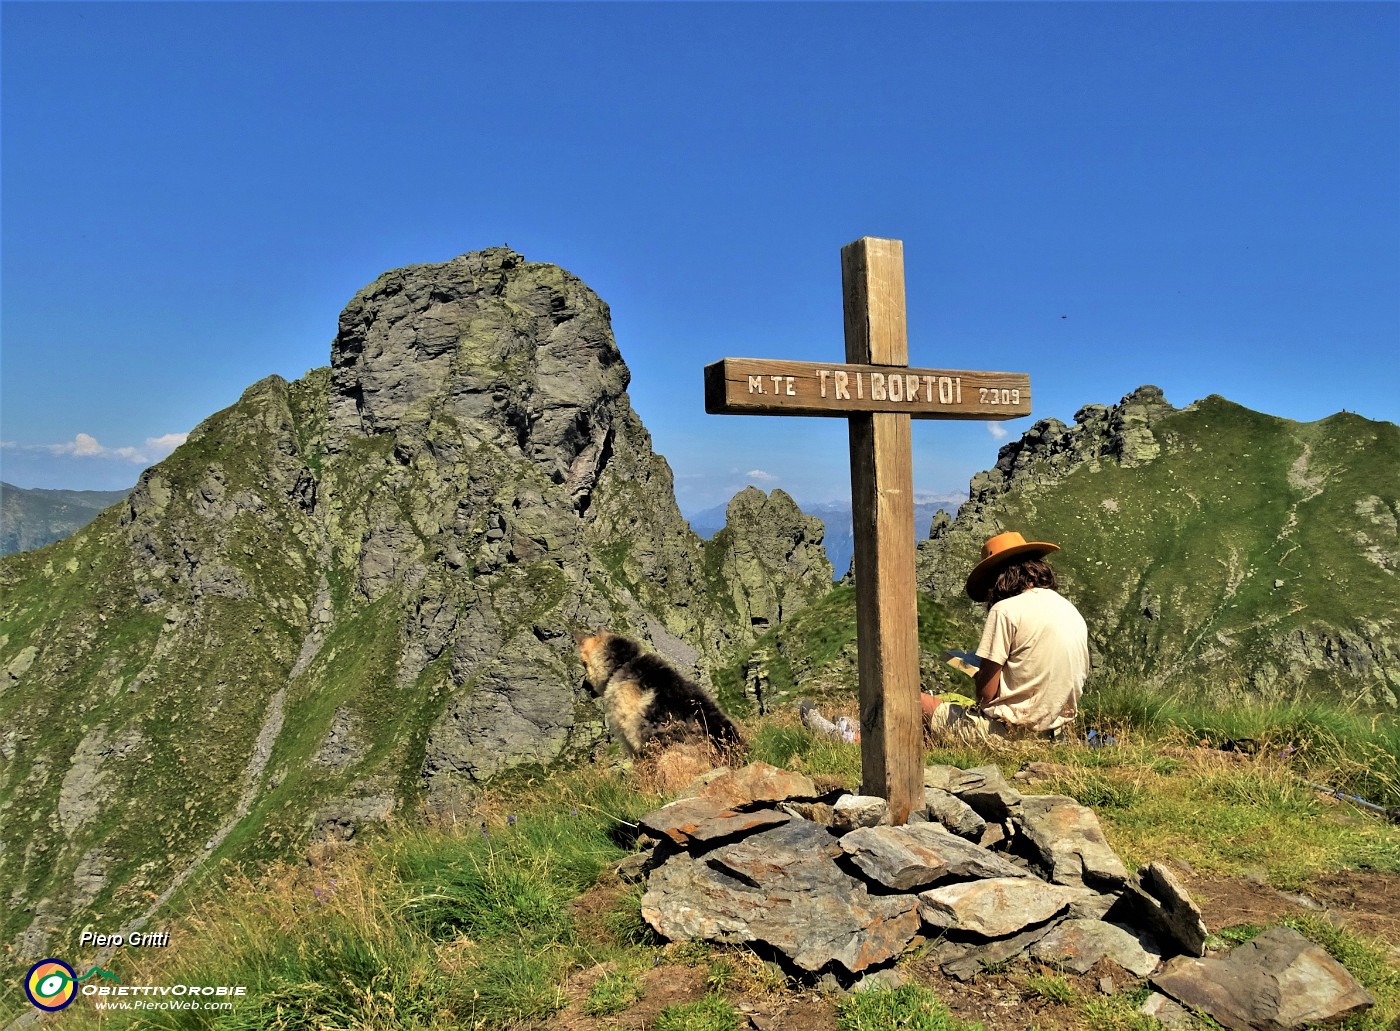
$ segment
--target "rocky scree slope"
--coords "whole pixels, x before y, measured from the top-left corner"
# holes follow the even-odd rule
[[[670,472],[627,399],[628,372],[610,330],[608,307],[574,275],[499,248],[386,273],[355,296],[342,314],[330,364],[291,384],[271,376],[199,426],[177,452],[145,474],[128,501],[65,541],[0,562],[0,941],[15,942],[17,957],[36,956],[100,911],[107,927],[147,911],[220,859],[274,855],[313,833],[353,834],[359,824],[426,803],[443,807],[495,774],[593,746],[605,733],[598,708],[583,691],[571,633],[606,628],[635,635],[702,677],[735,647],[753,639],[756,618],[782,619],[831,585],[816,533],[784,495],[743,501],[764,512],[760,547],[739,527],[707,546],[691,532],[675,505]]]
[[[1089,625],[1097,666],[1149,685],[1174,686],[1185,675],[1246,684],[1266,696],[1310,689],[1393,709],[1400,683],[1400,426],[1342,413],[1306,425],[1258,413],[1214,395],[1178,411],[1153,386],[1143,386],[1113,406],[1086,405],[1071,426],[1045,419],[1002,448],[995,467],[972,478],[969,499],[955,519],[935,518],[930,539],[919,547],[919,585],[945,604],[968,648],[975,646],[984,616],[963,594],[963,583],[987,537],[1011,528],[1064,548],[1052,561]]]

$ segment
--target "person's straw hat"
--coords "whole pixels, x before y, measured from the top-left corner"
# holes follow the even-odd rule
[[[966,584],[966,594],[975,601],[985,601],[989,595],[992,584],[996,576],[1007,563],[1018,557],[1039,557],[1060,550],[1057,545],[1045,542],[1027,542],[1021,533],[1013,531],[994,536],[985,543],[982,550],[982,559],[969,575]]]

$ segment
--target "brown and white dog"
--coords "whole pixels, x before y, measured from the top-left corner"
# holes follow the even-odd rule
[[[638,757],[650,743],[665,746],[684,741],[708,741],[722,749],[743,744],[738,726],[726,716],[699,685],[687,678],[656,654],[643,652],[640,644],[629,638],[604,631],[595,635],[575,634],[584,668],[586,684],[593,695],[601,700],[608,726],[630,754]]]

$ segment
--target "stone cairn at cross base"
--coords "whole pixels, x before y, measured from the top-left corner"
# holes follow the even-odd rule
[[[1205,956],[1207,931],[1200,912],[1168,868],[1153,862],[1132,876],[1108,845],[1094,813],[1065,795],[1022,795],[994,765],[965,770],[938,765],[925,769],[925,803],[904,826],[890,826],[883,798],[821,791],[806,777],[758,763],[707,773],[679,799],[641,818],[640,828],[655,844],[618,865],[623,879],[647,879],[641,915],[665,939],[753,945],[776,956],[799,977],[833,976],[840,984],[873,982],[907,950],[930,942],[932,959],[951,977],[967,981],[989,967],[1023,955],[1080,974],[1107,960],[1158,989],[1142,1010],[1169,1025],[1190,1023],[1185,1006],[1240,1031],[1280,1031],[1341,1019],[1374,1005],[1374,999],[1326,952],[1289,928],[1275,928],[1217,958]]]

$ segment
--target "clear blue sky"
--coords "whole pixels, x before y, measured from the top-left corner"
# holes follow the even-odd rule
[[[815,501],[848,492],[845,427],[840,421],[704,416],[700,369],[719,356],[841,358],[839,247],[864,234],[903,239],[913,364],[1030,372],[1037,417],[1061,417],[1153,382],[1178,406],[1212,393],[1291,419],[1312,420],[1342,409],[1400,422],[1400,4],[526,4],[5,4],[3,18],[3,477],[24,486],[123,487],[185,432],[269,372],[295,377],[327,361],[339,309],[381,271],[502,243],[577,273],[610,303],[635,405],[675,470],[681,503],[691,510],[722,501],[749,480]],[[953,494],[996,458],[995,429],[1024,430],[1016,423],[915,423],[917,489]]]

